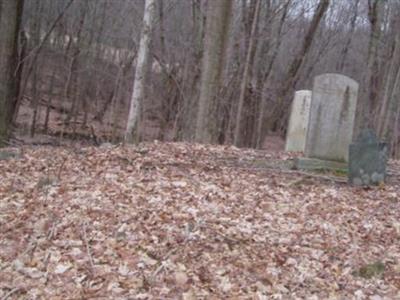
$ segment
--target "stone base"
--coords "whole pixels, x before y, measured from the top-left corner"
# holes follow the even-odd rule
[[[348,166],[347,162],[342,162],[323,160],[311,158],[296,158],[294,161],[294,168],[298,169],[313,170],[325,170],[323,169],[332,170],[337,170],[347,172]]]

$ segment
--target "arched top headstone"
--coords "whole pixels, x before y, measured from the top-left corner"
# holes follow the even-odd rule
[[[341,74],[335,73],[325,73],[319,75],[314,78],[314,85],[316,81],[317,82],[325,83],[331,85],[343,85],[343,84],[351,87],[356,90],[358,90],[359,86],[358,82],[351,78],[347,76]]]
[[[298,152],[304,152],[305,148],[307,130],[308,126],[310,110],[311,102],[312,91],[308,90],[300,90],[295,92],[295,95],[292,103],[290,116],[286,139],[285,151]]]
[[[311,90],[299,90],[295,92],[295,99],[296,97],[297,96],[310,96],[311,98],[312,92]]]
[[[354,80],[344,75],[331,73],[315,76],[313,87],[309,127],[307,134],[306,151],[306,156],[310,158],[316,158],[326,160],[346,162],[348,159],[348,148],[352,140],[355,115],[359,84]]]

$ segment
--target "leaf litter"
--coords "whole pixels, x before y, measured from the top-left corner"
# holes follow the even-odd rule
[[[132,147],[85,147],[78,149],[44,147],[26,148],[20,158],[0,161],[0,299],[376,299],[400,299],[400,187],[397,181],[375,188],[359,188],[336,182],[289,172],[270,166],[287,162],[291,158],[287,154],[185,143],[162,143],[154,142]],[[268,167],[258,167],[263,160]],[[251,168],[252,162],[257,162],[257,167]],[[393,161],[393,169],[399,169]]]

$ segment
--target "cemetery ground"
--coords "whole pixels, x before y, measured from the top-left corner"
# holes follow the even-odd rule
[[[247,150],[230,147],[180,143],[160,143],[154,142],[132,147],[104,145],[100,147],[25,147],[13,157],[0,159],[0,299],[372,299],[400,299],[400,162],[389,162],[389,175],[386,185],[366,188],[348,186],[345,175],[324,172],[308,173],[290,169],[292,156],[280,152]]]

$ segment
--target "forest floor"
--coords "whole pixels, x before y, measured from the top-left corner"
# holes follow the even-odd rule
[[[298,299],[400,299],[400,163],[392,160],[387,184],[369,188],[349,186],[340,174],[305,173],[290,169],[291,156],[280,152],[247,150],[229,147],[179,143],[160,143],[154,142],[132,147],[105,145],[101,147],[23,147],[19,157],[0,161],[0,299]]]

